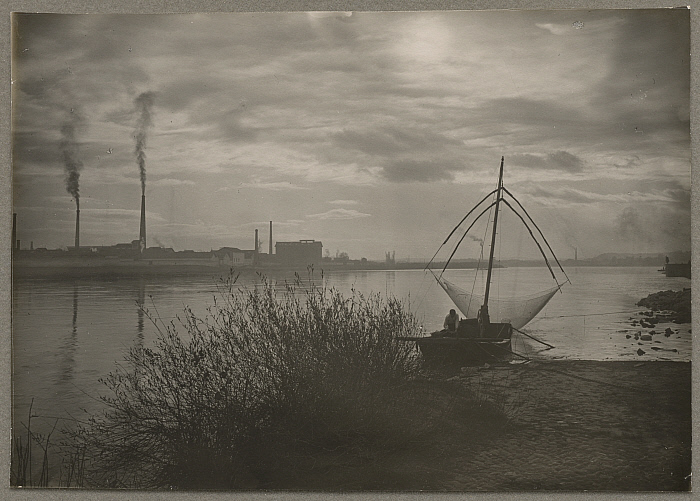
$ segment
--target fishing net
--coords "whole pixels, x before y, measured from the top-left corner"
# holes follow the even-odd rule
[[[488,309],[491,322],[503,322],[510,323],[514,328],[518,329],[524,326],[538,314],[561,287],[556,286],[551,289],[536,294],[514,298],[489,298]],[[484,295],[473,294],[459,287],[445,279],[436,277],[438,282],[466,318],[475,318],[484,300]]]

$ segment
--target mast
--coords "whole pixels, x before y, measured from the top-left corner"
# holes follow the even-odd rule
[[[494,220],[488,266],[487,279],[484,299],[484,303],[481,308],[479,313],[480,327],[482,336],[483,336],[485,328],[490,322],[488,310],[488,304],[491,280],[495,247],[500,200],[503,187],[503,175],[504,157],[502,156],[500,167],[498,187],[496,191],[495,213]]]

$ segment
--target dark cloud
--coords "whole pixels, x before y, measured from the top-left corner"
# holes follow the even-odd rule
[[[596,193],[566,188],[546,188],[539,186],[532,186],[521,189],[530,196],[542,200],[557,200],[565,202],[568,204],[586,204],[597,203],[606,200],[606,197]]]
[[[593,92],[592,104],[608,114],[609,121],[628,133],[642,131],[647,135],[670,130],[674,130],[684,135],[686,146],[689,141],[689,116],[685,110],[689,109],[690,85],[690,14],[688,9],[664,9],[644,10],[629,10],[619,15],[621,27],[612,41],[613,54],[601,84]]]
[[[461,141],[428,130],[412,129],[405,127],[382,127],[362,130],[345,130],[333,136],[334,144],[341,148],[358,150],[371,155],[385,155],[406,154],[416,151],[430,151],[439,150],[446,146],[462,145]]]
[[[517,154],[509,156],[509,162],[521,166],[535,169],[552,170],[558,170],[573,173],[577,173],[583,171],[584,163],[582,159],[566,151],[558,151],[553,153],[549,153],[545,155]]]
[[[565,102],[519,98],[493,98],[482,101],[479,106],[469,110],[465,114],[465,125],[469,124],[471,120],[486,121],[500,124],[504,126],[508,124],[519,124],[534,127],[544,127],[550,130],[555,134],[558,132],[552,126],[560,127],[567,124],[580,125],[583,118],[582,113],[577,107]]]
[[[439,162],[414,160],[407,159],[392,162],[382,168],[381,174],[386,180],[394,182],[429,182],[451,180],[454,178],[454,167],[449,166]]]
[[[686,210],[678,210],[678,207],[658,206],[648,206],[643,209],[633,206],[626,206],[615,220],[615,234],[618,240],[629,241],[654,242],[661,239],[665,249],[687,248],[690,238],[690,212]]]
[[[587,143],[594,142],[607,148],[613,135],[608,128],[601,128],[599,123],[591,119],[586,113],[580,103],[557,100],[546,100],[521,97],[509,98],[488,98],[477,102],[476,106],[463,111],[455,122],[455,126],[463,127],[468,138],[489,138],[507,144],[509,149],[517,151],[523,149],[532,150],[534,145],[539,150],[565,149],[580,142],[584,129]]]
[[[59,142],[58,138],[51,138],[45,131],[31,131],[25,132],[17,131],[13,131],[12,151],[13,163],[24,166],[29,165],[46,165],[51,164],[60,165],[59,146]]]

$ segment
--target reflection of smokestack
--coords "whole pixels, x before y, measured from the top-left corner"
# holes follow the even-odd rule
[[[78,248],[80,244],[79,241],[79,220],[80,210],[78,207],[76,210],[76,218],[75,239],[75,247]]]
[[[72,333],[75,338],[77,331],[78,304],[78,292],[77,287],[74,286],[73,295],[73,306],[72,329]]]
[[[74,359],[77,346],[77,330],[78,312],[79,304],[78,299],[79,295],[77,287],[73,286],[73,292],[72,329],[71,334],[66,340],[64,345],[60,346],[59,349],[64,352],[64,358],[60,376],[63,381],[68,381],[73,378],[75,363]]]
[[[273,253],[273,238],[272,221],[270,221],[269,224],[269,255],[272,255]]]
[[[145,206],[145,194],[142,194],[141,214],[140,225],[140,229],[139,244],[140,252],[144,251],[146,247],[146,229]]]
[[[11,245],[12,249],[16,249],[16,228],[17,214],[13,212],[13,217],[12,236],[12,240]]]
[[[141,280],[138,285],[137,298],[137,337],[140,345],[144,344],[143,343],[144,337],[143,330],[144,332],[144,315],[145,293],[145,283]]]

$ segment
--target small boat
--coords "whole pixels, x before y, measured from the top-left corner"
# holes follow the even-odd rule
[[[426,267],[433,275],[438,283],[465,317],[454,331],[441,330],[424,337],[406,337],[401,339],[415,342],[426,362],[442,364],[457,364],[468,365],[479,363],[509,360],[514,356],[522,356],[512,351],[511,340],[514,330],[547,346],[551,346],[519,330],[534,318],[565,283],[570,282],[549,244],[542,233],[522,205],[503,185],[504,156],[500,164],[498,187],[485,196],[479,203],[466,214],[445,240]],[[502,205],[507,206],[522,222],[535,242],[556,285],[550,289],[522,298],[491,298],[490,294],[499,212]],[[447,280],[444,275],[450,261],[474,224],[493,207],[494,212],[485,290],[483,295],[476,294]],[[468,218],[493,195],[495,199],[475,217],[455,246],[439,274],[430,267],[438,253],[451,239]],[[543,248],[543,244],[548,248],[551,257],[567,280],[560,284],[547,255]],[[515,202],[516,209],[510,200]]]

